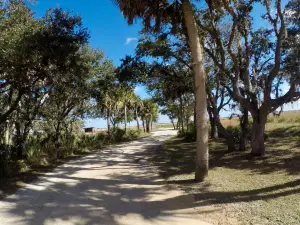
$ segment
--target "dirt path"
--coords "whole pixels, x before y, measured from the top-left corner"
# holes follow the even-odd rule
[[[175,134],[172,130],[155,131],[153,137],[147,138],[113,147],[100,152],[65,164],[39,178],[36,182],[21,189],[15,194],[0,202],[0,225],[7,225],[64,225],[68,224],[83,225],[101,224],[106,225],[176,225],[203,225],[207,223],[201,221],[200,216],[193,207],[191,197],[176,188],[165,184],[152,167],[148,165],[144,158],[164,140]]]

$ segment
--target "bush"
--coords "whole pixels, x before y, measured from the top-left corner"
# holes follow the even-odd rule
[[[177,135],[178,137],[182,137],[187,141],[195,141],[196,139],[196,129],[193,123],[192,125],[191,123],[190,128],[189,130],[182,133],[182,132],[183,131],[179,130]]]
[[[133,140],[137,138],[141,135],[141,131],[139,130],[129,130],[126,135],[125,138],[128,140]]]
[[[234,126],[236,127],[230,126],[229,125],[226,129],[228,133],[232,135],[233,138],[236,143],[239,143],[241,134],[241,130],[240,126]]]

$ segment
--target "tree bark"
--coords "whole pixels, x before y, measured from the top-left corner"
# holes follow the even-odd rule
[[[196,22],[194,17],[194,13],[191,4],[189,0],[182,0],[182,4],[184,15],[186,28],[187,28],[190,49],[191,49],[193,64],[193,68],[195,76],[195,86],[196,108],[196,121],[197,127],[196,150],[196,162],[195,181],[203,181],[207,177],[208,173],[209,162],[208,141],[208,128],[206,115],[207,113],[207,108],[206,93],[205,82],[206,78],[204,69],[203,64],[203,54]]]
[[[215,119],[211,110],[209,109],[208,108],[208,112],[211,128],[211,133],[210,135],[212,139],[214,139],[218,138],[218,131]]]
[[[176,127],[173,119],[171,119],[171,122],[173,126],[174,130],[176,130]]]
[[[125,100],[124,111],[125,116],[124,114],[125,118],[125,133],[126,135],[127,127],[127,103]]]
[[[239,151],[245,151],[246,149],[247,142],[248,138],[247,137],[249,132],[248,128],[249,122],[248,110],[247,109],[243,109],[243,115],[240,122],[241,132],[239,147]]]
[[[142,121],[143,130],[145,133],[145,124],[143,116],[142,119],[141,117]]]
[[[265,150],[264,137],[265,125],[267,116],[268,115],[264,116],[259,115],[258,117],[254,117],[253,120],[253,122],[251,130],[251,147],[252,149],[251,154],[254,156],[264,156],[265,154]]]
[[[149,124],[150,128],[150,132],[152,132],[153,126],[153,118],[151,113],[150,115],[150,119]]]
[[[146,120],[146,132],[149,133],[150,133],[150,122],[147,118]]]
[[[181,94],[179,100],[180,98],[180,116],[181,130],[182,134],[184,134],[184,120],[183,116],[184,118],[183,113],[183,105],[182,96]]]
[[[58,122],[58,123],[55,130],[55,143],[54,141],[55,147],[55,158],[61,157],[59,156],[60,142],[60,128],[61,122]]]
[[[110,122],[111,116],[110,109],[107,109],[107,133],[109,137],[111,133],[111,127]]]
[[[16,134],[16,138],[17,154],[17,159],[22,159],[23,157],[23,148],[22,141],[23,143],[22,139],[21,128],[21,124],[17,121],[15,124]]]
[[[140,129],[139,123],[138,116],[137,107],[135,110],[136,118],[137,126],[138,132]]]

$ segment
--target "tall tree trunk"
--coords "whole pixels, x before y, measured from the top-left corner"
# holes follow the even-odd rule
[[[7,135],[8,135],[7,129],[9,129],[9,123],[7,122],[3,122],[2,121],[1,126],[2,129],[0,134],[1,136],[1,148],[2,148],[0,152],[0,178],[3,177],[5,177],[9,175],[9,163],[8,165],[9,157],[9,150],[8,139]]]
[[[144,117],[141,117],[142,121],[143,130],[145,133],[145,126]]]
[[[150,128],[150,132],[152,132],[153,126],[153,117],[151,113],[150,116],[150,122],[149,120]]]
[[[207,113],[207,108],[206,93],[205,82],[206,78],[204,69],[203,64],[203,54],[196,22],[194,17],[194,13],[191,4],[189,0],[182,0],[182,4],[184,15],[186,28],[187,28],[189,43],[192,55],[193,64],[193,68],[195,76],[195,86],[196,108],[196,121],[197,127],[196,150],[196,162],[195,181],[203,181],[208,174],[209,161],[208,142],[208,128],[206,115]]]
[[[184,115],[183,110],[183,103],[182,96],[181,94],[179,99],[180,101],[180,116],[181,130],[182,134],[184,134],[184,117],[183,113]]]
[[[20,122],[17,121],[15,124],[16,134],[16,138],[17,154],[17,159],[22,159],[23,157],[23,144],[21,130],[21,126]]]
[[[146,132],[149,133],[150,133],[150,122],[147,118],[146,120]]]
[[[107,108],[107,133],[109,137],[111,133],[111,123],[110,125],[111,114],[110,109]]]
[[[140,129],[139,122],[137,109],[136,107],[135,112],[136,121],[137,123],[137,128],[139,132]]]
[[[187,118],[186,121],[186,130],[189,131],[189,118]]]
[[[264,156],[265,154],[264,134],[265,128],[265,124],[267,119],[267,115],[261,115],[264,113],[259,113],[259,116],[255,117],[253,117],[253,122],[251,130],[251,147],[252,149],[251,154],[255,156]]]
[[[239,151],[244,151],[246,150],[246,146],[248,138],[247,137],[249,132],[248,128],[249,124],[249,120],[248,111],[247,109],[243,109],[243,116],[241,118],[240,125],[241,129],[241,133],[239,147]]]
[[[218,138],[218,131],[216,121],[210,108],[208,108],[208,113],[210,122],[211,130],[211,138],[215,139]]]
[[[170,119],[173,126],[174,130],[176,130],[176,127],[173,119]]]
[[[57,158],[61,156],[59,154],[60,144],[60,127],[61,123],[59,120],[58,123],[55,129],[55,140],[54,145],[55,143],[55,156],[53,157]]]
[[[127,127],[127,102],[125,101],[124,109],[125,123],[125,133],[126,135]]]

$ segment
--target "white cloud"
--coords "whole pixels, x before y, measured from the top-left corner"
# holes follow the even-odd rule
[[[138,86],[137,86],[134,88],[134,93],[136,94],[140,93],[138,92],[142,90],[142,88]]]
[[[132,37],[128,37],[126,40],[125,45],[127,45],[134,41],[137,41],[137,38]]]

